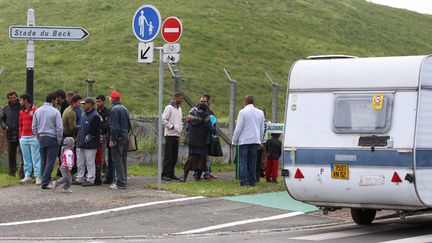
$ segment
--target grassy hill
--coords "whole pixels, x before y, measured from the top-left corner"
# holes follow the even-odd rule
[[[237,109],[241,108],[243,95],[255,94],[257,105],[266,108],[271,113],[271,87],[263,72],[268,72],[273,79],[281,84],[279,100],[279,118],[283,118],[287,77],[288,72],[293,62],[311,55],[338,53],[363,56],[406,55],[426,54],[432,52],[431,30],[432,16],[377,5],[361,0],[269,0],[220,0],[216,1],[200,0],[152,1],[163,17],[176,16],[182,20],[184,31],[181,41],[181,59],[177,66],[184,80],[182,87],[186,94],[196,101],[202,93],[211,93],[214,97],[213,110],[222,118],[228,117],[230,85],[223,71],[224,66],[238,82]],[[16,89],[20,94],[25,91],[26,41],[13,41],[8,38],[9,25],[25,25],[27,8],[34,8],[36,16],[36,25],[53,26],[80,26],[90,32],[90,36],[82,42],[50,41],[37,41],[35,64],[35,98],[39,102],[44,98],[47,92],[62,88],[85,94],[88,71],[92,70],[96,81],[95,90],[97,94],[108,94],[111,89],[117,89],[122,93],[124,101],[134,114],[157,115],[158,71],[158,62],[149,65],[137,63],[137,41],[131,29],[132,16],[144,1],[130,0],[27,0],[14,1],[0,0],[0,68],[4,67],[0,77],[0,94],[2,98],[9,89]],[[173,88],[173,82],[166,66],[164,82],[164,103],[168,102]],[[155,39],[155,46],[162,46],[164,42],[160,36]]]

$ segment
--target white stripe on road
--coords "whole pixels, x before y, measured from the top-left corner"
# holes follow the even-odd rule
[[[432,242],[432,234],[428,234],[430,235],[426,235],[415,237],[405,238],[396,240],[381,242],[382,243],[408,243],[406,242],[413,243],[419,243],[428,242]]]
[[[179,28],[164,28],[164,32],[167,33],[178,33],[179,32]]]
[[[178,235],[191,234],[200,233],[213,230],[229,227],[246,224],[258,222],[274,220],[286,218],[304,214],[303,212],[292,212],[290,213],[289,213],[262,218],[258,218],[239,221],[228,223],[217,225],[202,228],[193,230],[176,233],[173,234]]]
[[[375,226],[366,226],[355,229],[335,232],[326,233],[311,235],[292,238],[289,239],[296,240],[301,240],[318,241],[334,239],[349,237],[367,234],[378,233],[378,232],[389,231],[404,228],[397,225],[389,224],[391,225]]]
[[[3,226],[10,226],[28,224],[45,222],[49,222],[63,220],[79,218],[97,215],[126,210],[137,208],[145,207],[162,204],[172,203],[185,201],[198,199],[205,198],[202,196],[196,196],[198,197],[193,197],[181,198],[163,201],[157,201],[151,202],[132,205],[127,206],[123,207],[115,208],[87,213],[67,216],[52,218],[23,221],[4,223],[0,223],[0,227]]]

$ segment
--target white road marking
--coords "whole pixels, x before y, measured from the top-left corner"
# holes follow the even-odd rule
[[[167,33],[178,33],[179,32],[179,28],[164,28],[164,32]]]
[[[303,212],[293,212],[289,213],[278,215],[262,218],[258,218],[239,221],[233,222],[217,225],[186,231],[177,233],[173,233],[176,235],[180,235],[191,234],[200,233],[213,230],[218,229],[229,227],[246,224],[258,222],[274,220],[291,217],[304,214]]]
[[[0,227],[3,226],[9,226],[29,224],[35,223],[48,222],[63,220],[79,218],[97,215],[126,210],[143,207],[145,207],[162,204],[172,203],[192,200],[204,198],[203,196],[199,196],[195,197],[192,197],[173,199],[172,200],[158,201],[151,202],[132,205],[127,206],[123,207],[109,209],[92,212],[81,214],[66,216],[53,218],[39,219],[35,220],[21,221],[5,223],[0,223]]]
[[[395,230],[403,228],[397,225],[391,224],[390,225],[376,226],[366,226],[355,229],[342,231],[325,233],[312,235],[303,236],[299,237],[291,238],[289,239],[296,240],[301,240],[318,241],[334,239],[349,237],[367,234],[377,233],[379,232]]]
[[[432,242],[432,234],[428,234],[430,235],[426,235],[414,237],[400,239],[396,240],[381,242],[382,243],[419,243],[428,242]]]

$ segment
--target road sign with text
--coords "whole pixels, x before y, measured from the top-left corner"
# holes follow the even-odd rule
[[[176,17],[169,17],[163,22],[162,27],[162,36],[165,41],[169,43],[173,43],[178,41],[180,38],[182,34],[182,24],[180,20]]]
[[[81,27],[67,27],[45,26],[10,26],[9,31],[9,38],[13,40],[53,40],[76,41],[81,41],[88,37],[89,33]]]

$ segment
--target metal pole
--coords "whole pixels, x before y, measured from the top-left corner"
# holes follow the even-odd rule
[[[229,134],[231,141],[234,132],[235,124],[235,117],[236,97],[236,89],[237,81],[231,78],[226,68],[224,68],[224,71],[230,81],[231,85],[230,91],[230,100],[229,119]],[[234,154],[232,150],[233,150],[232,146],[230,146],[230,150],[229,163],[232,163],[233,158],[233,154]]]
[[[28,40],[27,43],[27,54],[26,67],[27,65],[26,72],[26,93],[29,94],[34,100],[34,64],[35,52],[34,41],[32,40]],[[32,9],[28,9],[27,14],[27,26],[35,26],[35,17],[34,10]]]
[[[169,63],[167,63],[172,76],[174,80],[174,93],[178,91],[180,91],[180,76],[176,74],[176,72],[173,68],[171,63],[167,62]]]
[[[162,164],[162,112],[163,80],[163,48],[154,48],[160,50],[160,55],[159,76],[159,87],[158,108],[158,158],[158,169],[157,188],[159,190],[161,190],[161,184]]]
[[[88,77],[86,81],[87,83],[87,97],[92,97],[93,93],[93,86],[95,82],[94,75],[93,77],[92,71],[92,67],[90,66],[89,68]]]
[[[278,119],[277,120],[278,112],[278,94],[279,84],[274,82],[267,73],[266,71],[265,74],[270,81],[271,82],[272,90],[272,120],[271,118],[272,123],[276,123]]]
[[[272,86],[272,123],[276,123],[277,122],[278,110],[278,93],[279,85],[277,83],[273,83]]]

